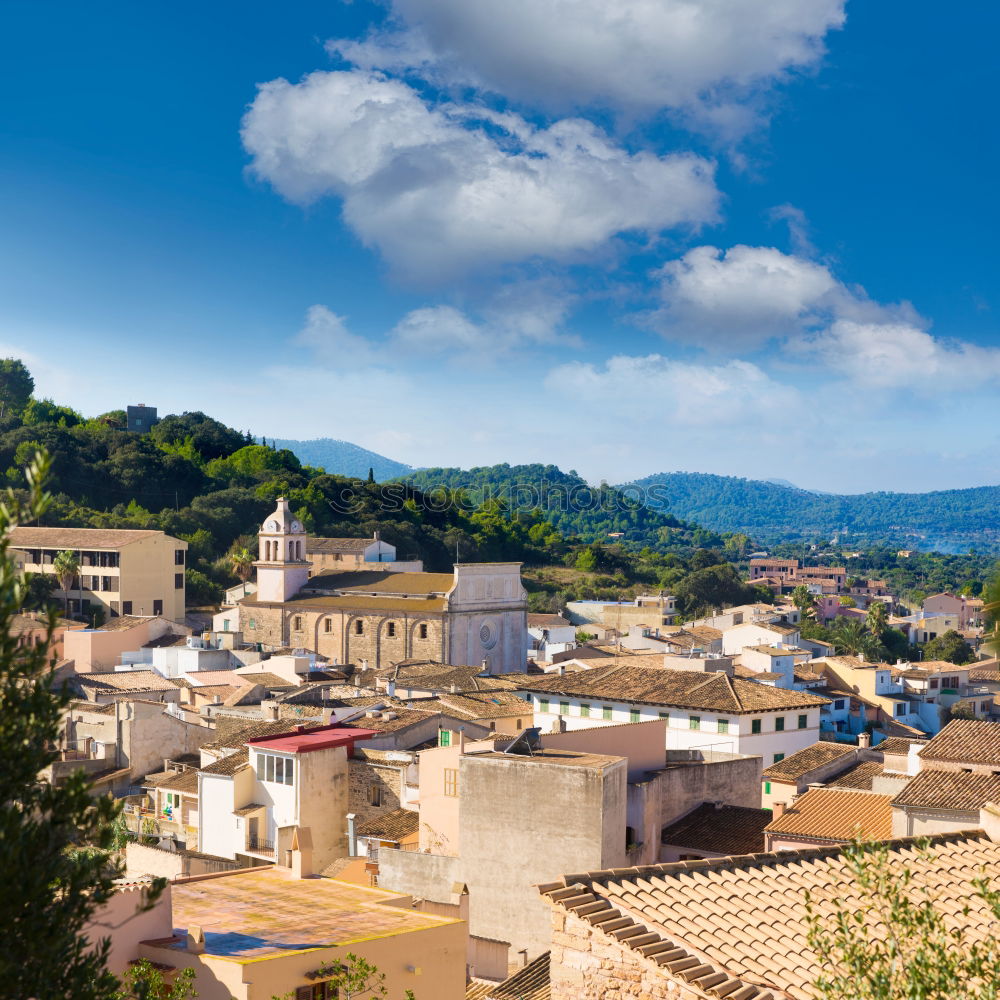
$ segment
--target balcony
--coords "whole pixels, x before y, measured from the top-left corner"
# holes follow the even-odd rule
[[[274,842],[265,840],[261,838],[247,836],[245,852],[249,853],[265,855],[271,857],[275,857],[275,847]]]

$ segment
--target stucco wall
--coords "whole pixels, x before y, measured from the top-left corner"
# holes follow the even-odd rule
[[[110,937],[111,946],[106,967],[119,978],[138,954],[140,941],[168,937],[173,933],[172,922],[171,887],[167,884],[158,898],[149,909],[145,909],[148,903],[146,891],[142,888],[130,887],[121,889],[97,909],[84,931],[84,935],[94,942]]]
[[[456,882],[462,882],[460,860],[456,857],[419,852],[411,852],[385,848],[380,848],[378,881],[381,888],[411,895],[415,898],[432,900],[439,903],[448,903],[452,901],[452,888]]]

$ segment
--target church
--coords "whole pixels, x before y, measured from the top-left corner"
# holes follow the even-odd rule
[[[492,674],[524,671],[527,646],[526,595],[520,576],[520,563],[457,563],[452,573],[362,571],[310,574],[306,532],[282,497],[260,529],[256,592],[238,603],[239,628],[245,640],[274,648],[292,647],[316,651],[334,664],[352,663],[377,668],[408,659],[433,660],[456,665],[485,665]]]

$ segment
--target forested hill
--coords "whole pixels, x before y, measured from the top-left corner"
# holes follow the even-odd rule
[[[328,438],[304,440],[267,438],[267,443],[278,449],[286,449],[294,453],[303,464],[321,469],[331,474],[366,479],[371,469],[375,479],[380,482],[403,476],[412,471],[412,467],[346,441]]]
[[[677,472],[656,474],[626,485],[643,489],[648,504],[717,531],[745,533],[766,544],[821,536],[834,537],[849,545],[885,542],[913,548],[950,552],[966,551],[970,546],[993,551],[1000,549],[1000,486],[918,493],[877,492],[853,495],[841,495],[813,492],[769,482],[706,474]]]
[[[533,464],[515,465],[503,464],[468,469],[450,468],[425,468],[401,477],[409,486],[432,495],[446,491],[462,491],[469,503],[478,506],[493,500],[516,512],[539,511],[561,534],[592,542],[607,542],[620,535],[621,541],[633,547],[648,546],[661,551],[679,547],[721,547],[725,540],[718,534],[637,501],[615,487],[604,484],[594,488],[573,470],[565,472],[553,465]]]

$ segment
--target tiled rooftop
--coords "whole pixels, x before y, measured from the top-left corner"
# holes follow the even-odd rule
[[[909,754],[910,747],[914,745],[923,745],[928,741],[924,740],[916,740],[903,737],[894,736],[886,739],[874,746],[874,749],[885,754],[900,756],[904,756]]]
[[[763,831],[773,817],[770,810],[724,805],[706,802],[661,831],[661,843],[725,855],[737,855],[763,852],[765,844]]]
[[[935,760],[964,763],[995,764],[1000,768],[1000,723],[968,719],[953,719],[918,752],[922,760]]]
[[[153,670],[130,670],[117,672],[94,674],[77,674],[74,680],[84,689],[125,692],[140,691],[177,691],[178,685]]]
[[[808,791],[800,796],[765,828],[771,834],[825,840],[846,841],[860,834],[872,839],[883,840],[892,837],[891,796],[874,794],[857,790],[826,787]]]
[[[984,773],[972,773],[932,770],[923,770],[915,776],[893,800],[896,805],[975,812],[988,801],[1000,801],[1000,776]]]
[[[876,761],[864,761],[849,770],[844,772],[832,780],[827,782],[828,787],[849,788],[871,791],[874,778],[880,776],[884,773],[884,766],[882,762]]]
[[[469,692],[513,689],[514,684],[503,676],[479,676],[482,672],[482,666],[458,666],[432,661],[400,661],[392,666],[378,670],[379,677],[396,682],[397,689],[419,689],[437,691],[450,691],[453,685],[461,692]]]
[[[419,813],[414,810],[401,808],[369,818],[357,826],[357,835],[362,836],[397,841],[417,833],[419,826]]]
[[[489,719],[506,718],[519,715],[531,717],[531,706],[525,699],[510,691],[496,691],[487,693],[441,694],[436,699],[443,711],[448,711],[472,719]],[[430,707],[435,703],[421,703],[421,706]]]
[[[585,697],[740,714],[816,707],[827,704],[827,699],[802,691],[780,689],[737,678],[730,678],[720,671],[707,674],[671,669],[636,666],[626,662],[563,675],[549,674],[518,680],[520,689],[533,692]]]
[[[596,928],[616,919],[615,935],[627,948],[634,939],[636,951],[664,966],[664,976],[690,981],[706,995],[738,997],[742,1000],[770,1000],[776,996],[810,1000],[821,963],[808,944],[804,895],[809,890],[818,913],[833,917],[835,899],[847,906],[861,897],[838,848],[821,848],[729,859],[706,860],[569,875],[539,888],[550,900]],[[919,853],[913,840],[896,840],[889,844],[891,865],[905,864],[917,873],[914,882],[932,887],[936,906],[949,915],[968,905],[971,911],[962,924],[969,940],[984,940],[996,934],[1000,923],[971,888],[982,867],[995,871],[1000,863],[1000,848],[979,831],[931,837],[931,857]],[[630,936],[628,921],[645,929]]]
[[[231,776],[249,763],[249,750],[245,747],[223,757],[211,764],[201,768],[201,772],[206,774]]]
[[[12,529],[10,541],[13,547],[30,549],[45,548],[74,549],[72,550],[113,549],[148,538],[165,536],[163,532],[158,530],[128,529],[105,529],[62,527],[40,527],[20,526]],[[186,543],[178,542],[178,547],[186,547]]]
[[[205,935],[205,953],[244,962],[285,952],[349,945],[371,938],[412,932],[454,923],[452,919],[425,914],[413,909],[383,904],[399,898],[396,894],[323,878],[296,879],[278,870],[227,873],[221,877],[190,881],[174,881],[172,891],[175,934],[183,935],[189,926],[201,926]]]
[[[763,777],[778,780],[794,781],[813,770],[827,765],[841,758],[849,758],[858,751],[855,746],[830,742],[820,741],[792,754],[780,761],[766,768],[763,772]]]
[[[467,989],[466,1000],[549,1000],[551,995],[550,980],[550,952],[546,951],[501,983],[489,983],[475,982]]]

